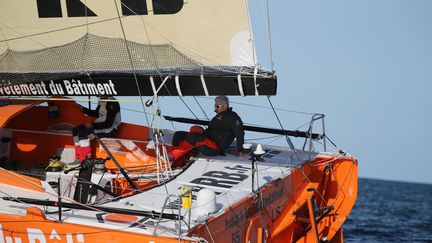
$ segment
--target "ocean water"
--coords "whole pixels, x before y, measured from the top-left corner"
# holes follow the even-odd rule
[[[367,179],[359,179],[359,188],[357,200],[353,209],[344,225],[343,233],[346,242],[415,242],[432,242],[432,184],[423,184]]]

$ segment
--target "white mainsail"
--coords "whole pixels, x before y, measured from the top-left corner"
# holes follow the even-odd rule
[[[1,31],[0,40],[0,54],[9,49],[15,51],[31,51],[68,44],[75,41],[88,33],[98,36],[112,38],[119,38],[142,44],[155,45],[171,44],[185,55],[205,65],[230,65],[253,66],[256,62],[254,58],[254,48],[247,15],[246,1],[240,0],[195,0],[186,2],[182,0],[170,1],[151,0],[137,1],[124,0],[108,1],[86,0],[65,1],[57,0],[44,1],[24,0],[20,1],[10,0],[2,0],[0,4],[0,27]]]
[[[247,1],[239,0],[195,0],[186,2],[182,0],[151,0],[143,1],[125,0],[107,1],[85,0],[26,0],[20,1],[6,0],[0,2],[0,79],[3,83],[0,87],[0,96],[65,95],[69,96],[96,95],[147,96],[245,95],[276,95],[276,77],[273,72],[261,69],[257,63],[247,9]],[[103,87],[110,86],[114,92],[107,93],[97,86]],[[59,86],[59,89],[42,89]],[[156,93],[155,88],[165,87]],[[102,90],[95,92],[90,92],[85,90]],[[92,88],[82,89],[83,86]]]

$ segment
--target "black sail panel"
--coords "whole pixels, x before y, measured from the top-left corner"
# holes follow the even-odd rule
[[[118,74],[82,75],[73,75],[74,78],[17,83],[9,82],[0,86],[0,96],[77,96],[100,95],[131,96],[138,96],[140,93],[144,96],[153,96],[157,91],[157,96],[206,96],[205,88],[202,83],[201,76],[178,76],[178,85],[175,80],[176,76],[168,76],[165,82],[159,77],[146,75]],[[255,81],[256,81],[259,95],[276,95],[276,76],[271,76],[264,78],[258,76],[255,80],[253,76],[242,76],[241,81],[243,88],[243,93],[240,91],[237,77],[229,76],[208,77],[204,76],[205,83],[208,95],[243,95],[248,96],[255,95]]]

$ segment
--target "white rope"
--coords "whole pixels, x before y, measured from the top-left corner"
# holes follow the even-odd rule
[[[258,66],[255,66],[254,71],[254,82],[255,96],[259,96],[258,87],[257,83],[256,82],[258,70]]]
[[[2,34],[3,40],[5,40],[4,42],[8,50],[9,49],[10,49],[8,41],[7,42],[6,37],[4,33],[3,28],[1,26],[1,22],[0,24],[0,33]]]
[[[60,198],[66,201],[72,202],[73,203],[87,208],[93,211],[97,212],[108,213],[108,212],[95,208],[90,205],[86,204],[83,204],[68,197],[64,196],[60,196],[56,194],[48,192],[49,191],[44,190],[43,194],[44,193],[50,196],[52,196],[56,198]],[[41,188],[44,189],[42,186],[24,177],[19,174],[6,170],[0,167],[0,169],[17,177],[24,181],[28,182],[28,183]],[[140,225],[148,227],[153,228],[169,233],[173,235],[176,235],[176,233],[162,227],[156,227],[156,226],[143,223],[144,222],[134,221],[139,225]],[[0,193],[7,195],[12,198],[17,198],[4,192],[0,190]],[[20,202],[28,206],[29,204],[24,202]],[[121,215],[119,215],[119,217],[124,217]],[[55,218],[51,217],[53,220],[55,220]]]
[[[161,84],[155,92],[154,90],[154,94],[152,98],[148,100],[151,101],[152,101],[157,97],[160,90],[165,84],[167,81],[171,76],[166,76],[163,80]],[[150,80],[152,80],[151,78]],[[154,86],[154,83],[153,84]]]
[[[241,75],[242,74],[238,74],[237,76],[238,86],[240,94],[240,95],[244,97],[245,96],[244,94],[242,82]]]
[[[212,236],[210,229],[208,228],[207,221],[205,221],[204,224],[207,230],[211,240],[212,240],[213,243],[215,243],[215,242]]]
[[[175,77],[175,83],[177,91],[179,95],[179,96],[183,96],[180,86],[179,80],[179,76],[177,74]]]
[[[145,112],[146,108],[145,107],[145,103],[142,96],[135,66],[132,58],[132,54],[128,43],[128,38],[127,40],[123,24],[119,10],[118,6],[116,1],[114,0],[114,3],[118,17],[118,20],[121,28],[122,34],[126,48],[130,64],[131,67],[133,71],[133,75],[136,86],[140,99],[143,111],[144,111],[145,117],[148,125],[150,125],[148,118]]]
[[[250,33],[253,33],[252,26],[251,16],[250,13],[249,9],[248,0],[244,0],[244,3],[246,7],[246,11],[248,19],[248,23],[249,33],[250,34],[249,39],[252,44],[252,48],[253,58],[254,65],[256,68],[257,64],[257,55],[255,45],[255,41],[252,34]]]
[[[153,76],[150,76],[150,81],[153,93],[154,97],[155,95],[156,97],[157,93],[155,85]]]
[[[269,54],[271,65],[271,70],[274,71],[274,63],[272,51],[272,44],[271,31],[271,27],[269,13],[269,5],[268,0],[264,0],[265,2],[265,15],[266,19],[265,23],[267,35],[268,36]]]
[[[201,74],[200,77],[202,85],[203,88],[206,96],[209,96],[209,94],[206,84],[205,79],[203,74]]]

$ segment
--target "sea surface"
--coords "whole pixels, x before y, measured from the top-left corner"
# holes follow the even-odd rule
[[[359,179],[359,188],[357,200],[353,209],[343,227],[345,242],[414,242],[432,242],[432,184],[424,184],[368,179]]]

